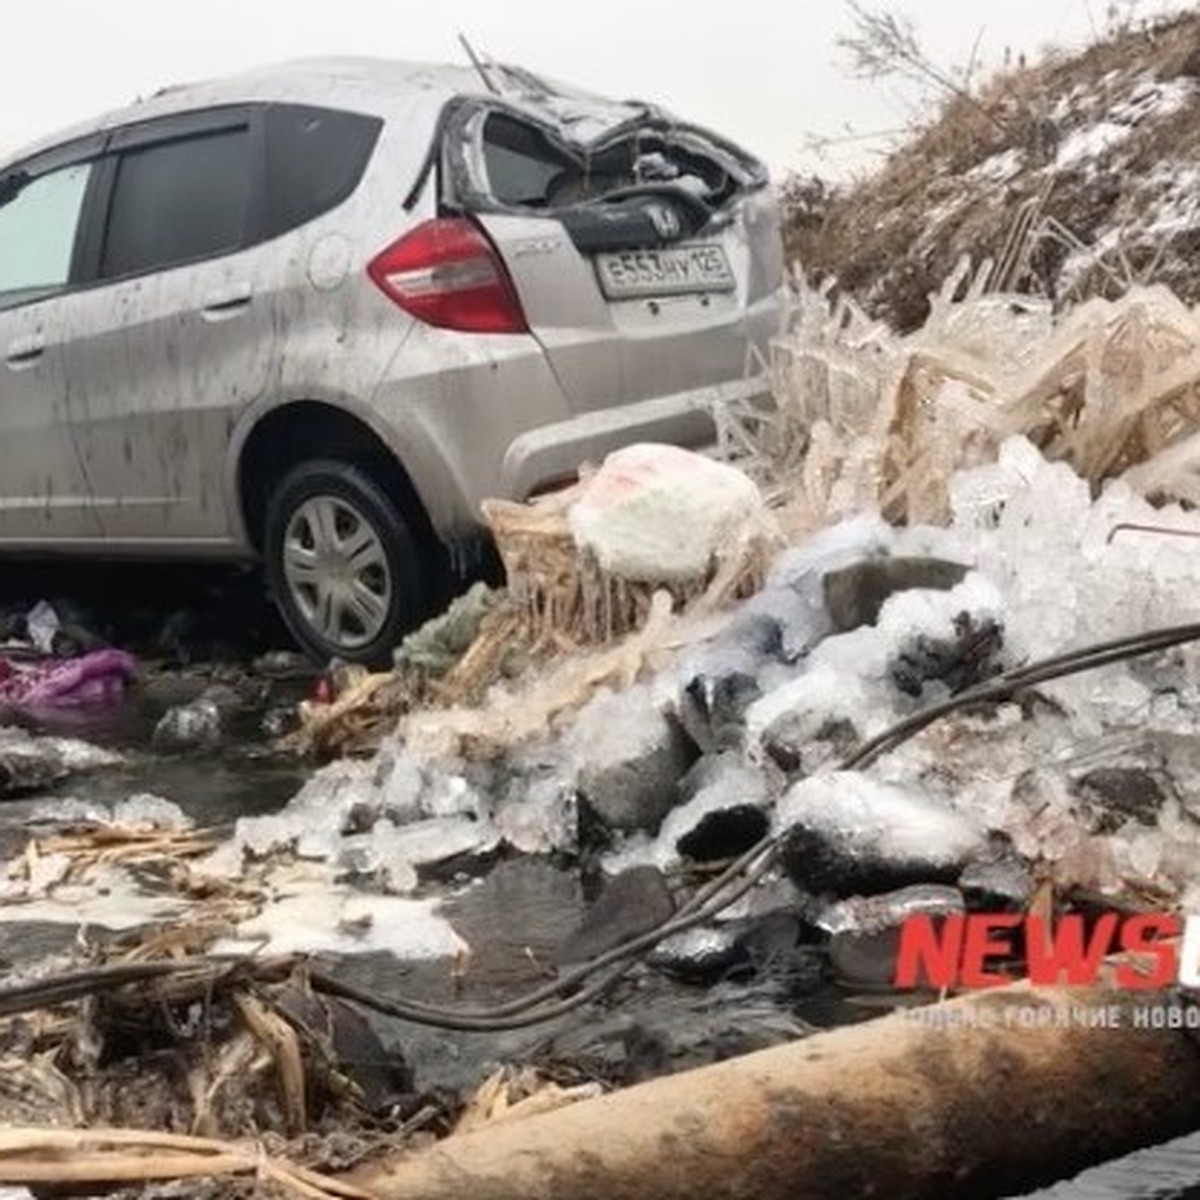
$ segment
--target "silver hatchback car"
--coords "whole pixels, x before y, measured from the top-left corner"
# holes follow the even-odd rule
[[[640,103],[611,103],[503,66],[468,69],[357,59],[300,62],[172,90],[34,145],[0,170],[0,554],[261,560],[272,594],[295,637],[316,657],[379,661],[424,613],[449,564],[467,565],[481,540],[480,500],[492,495],[521,499],[568,479],[582,463],[637,440],[700,446],[712,439],[711,405],[724,391],[747,391],[747,366],[778,328],[785,295],[778,211],[762,164],[728,141]]]

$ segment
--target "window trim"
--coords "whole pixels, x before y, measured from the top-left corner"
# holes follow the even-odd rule
[[[233,255],[288,235],[305,224],[277,230],[271,208],[267,121],[269,110],[284,107],[312,108],[362,117],[377,124],[371,149],[351,190],[331,207],[310,219],[322,218],[356,194],[370,170],[387,124],[382,116],[336,105],[266,99],[207,107],[129,122],[89,134],[4,164],[3,173],[26,171],[35,179],[54,170],[87,162],[94,164],[85,193],[75,235],[68,283],[52,292],[11,304],[0,303],[1,313],[62,296],[118,284]],[[105,237],[114,196],[121,154],[160,144],[239,127],[249,127],[253,170],[243,237],[238,246],[176,263],[118,276],[103,277],[101,271]]]
[[[190,111],[122,126],[108,133],[99,174],[102,178],[86,214],[86,256],[81,265],[80,287],[106,287],[231,256],[267,240],[266,155],[264,105],[244,104]],[[250,141],[252,173],[242,236],[237,245],[164,265],[157,265],[119,275],[105,276],[101,274],[105,244],[113,207],[122,155],[207,135],[246,128]]]

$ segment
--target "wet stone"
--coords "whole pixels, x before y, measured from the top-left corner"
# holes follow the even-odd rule
[[[566,738],[566,751],[580,796],[607,827],[628,832],[639,830],[654,832],[675,802],[676,783],[697,755],[694,747],[677,723],[661,711],[646,688],[635,688],[620,694],[601,694],[582,710]]]
[[[559,966],[586,962],[632,938],[648,932],[673,917],[675,907],[664,876],[655,867],[634,867],[614,877],[585,913],[578,927],[564,938],[555,950],[554,960]]]
[[[823,580],[825,606],[835,631],[844,632],[875,623],[886,600],[898,592],[915,589],[950,590],[964,579],[969,569],[965,565],[935,558],[917,557],[887,557],[869,559],[827,573]]]
[[[793,786],[776,807],[775,829],[781,836],[781,861],[791,881],[804,892],[839,896],[872,895],[919,883],[953,883],[967,862],[985,850],[986,838],[974,822],[949,807],[849,770],[813,776]]]
[[[647,964],[690,982],[706,983],[719,978],[747,961],[746,951],[741,941],[739,929],[732,925],[705,925],[682,931],[663,940],[647,956]]]

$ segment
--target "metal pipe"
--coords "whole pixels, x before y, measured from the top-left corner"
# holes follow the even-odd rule
[[[964,996],[937,1006],[938,1025],[924,1015],[896,1014],[649,1083],[551,1112],[446,1139],[422,1152],[394,1157],[356,1172],[353,1182],[385,1200],[646,1200],[712,1200],[717,1196],[761,1200],[841,1200],[884,1195],[895,1200],[1004,1195],[1200,1125],[1200,1050],[1183,1030],[1135,1027],[1133,1011],[1172,1004],[1165,993],[1018,986]],[[1124,1013],[1118,1027],[1096,1025],[1098,1013]]]

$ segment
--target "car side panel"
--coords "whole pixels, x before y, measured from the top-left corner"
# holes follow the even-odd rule
[[[66,354],[72,410],[82,457],[106,537],[113,541],[220,539],[230,533],[221,481],[221,462],[236,413],[266,389],[278,343],[277,332],[261,293],[258,252],[252,251],[88,289],[60,301],[68,338]]]
[[[0,312],[0,546],[45,546],[98,536],[101,531],[92,499],[75,411],[76,398],[69,388],[64,363],[64,326],[58,301],[48,300]]]

